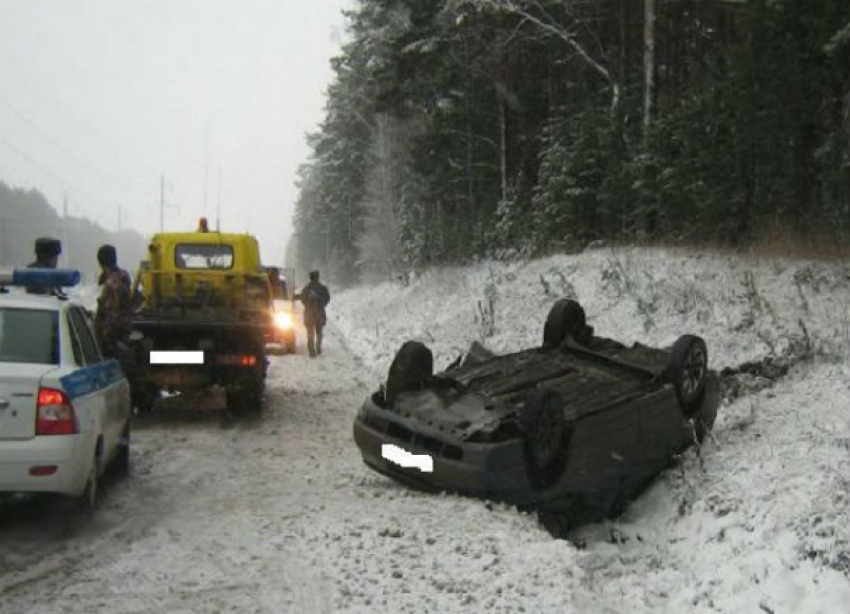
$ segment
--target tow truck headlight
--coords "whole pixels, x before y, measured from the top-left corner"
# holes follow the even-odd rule
[[[282,312],[277,312],[274,316],[274,320],[275,326],[279,329],[283,330],[288,329],[292,327],[292,319],[289,313]]]

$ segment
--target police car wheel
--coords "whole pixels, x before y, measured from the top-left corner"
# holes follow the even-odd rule
[[[130,470],[130,440],[131,436],[130,423],[128,422],[123,431],[119,442],[117,446],[115,462],[116,469],[122,474],[127,474]]]
[[[96,452],[94,458],[88,477],[85,488],[79,501],[79,510],[83,513],[91,513],[96,507],[98,498],[99,482],[99,469],[100,457],[98,452]]]

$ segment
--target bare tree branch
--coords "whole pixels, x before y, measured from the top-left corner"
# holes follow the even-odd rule
[[[607,68],[595,59],[591,55],[570,31],[547,12],[537,0],[446,0],[446,9],[456,10],[464,5],[470,5],[480,9],[486,9],[504,12],[522,17],[526,21],[532,23],[543,31],[558,38],[564,42],[595,72],[607,81],[612,90],[611,111],[615,111],[619,103],[619,86]],[[529,5],[539,12],[539,16],[529,11]]]

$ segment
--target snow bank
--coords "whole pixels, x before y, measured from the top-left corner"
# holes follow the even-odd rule
[[[511,587],[535,586],[535,594],[526,600],[528,611],[651,612],[847,612],[850,601],[850,518],[847,513],[850,478],[850,270],[847,266],[785,260],[763,260],[712,254],[688,254],[661,250],[621,249],[513,263],[486,262],[476,266],[428,271],[405,286],[389,283],[337,293],[329,315],[377,383],[383,379],[396,349],[407,339],[420,339],[432,348],[438,370],[448,364],[477,339],[500,353],[539,344],[547,311],[558,297],[578,298],[599,335],[666,346],[682,333],[700,334],[707,340],[712,367],[718,369],[769,356],[809,354],[817,358],[797,365],[783,381],[722,406],[713,435],[699,455],[691,449],[679,466],[666,472],[618,521],[585,527],[573,538],[585,548],[540,538],[540,529],[526,516],[517,514],[519,522],[507,521],[508,509],[481,521],[495,524],[505,554],[515,542],[516,553],[502,557],[497,569],[515,580]],[[445,582],[464,584],[477,604],[498,609],[497,584],[484,567],[473,564],[486,554],[486,541],[475,540],[478,556],[467,552],[468,542],[439,570]],[[462,522],[451,517],[425,526],[399,518],[398,529],[440,535],[442,522]],[[426,593],[401,603],[438,606],[446,612],[448,603],[426,601],[427,586],[419,586]],[[483,514],[479,503],[466,513]],[[375,475],[375,484],[391,483]]]
[[[429,270],[405,287],[395,282],[355,289],[337,295],[330,309],[349,342],[378,373],[385,373],[396,349],[407,339],[420,339],[432,348],[438,365],[449,363],[475,339],[500,352],[541,343],[543,324],[553,301],[561,297],[577,298],[585,308],[589,321],[599,333],[627,342],[639,340],[651,344],[668,345],[683,331],[706,337],[714,366],[729,366],[774,353],[779,355],[795,343],[811,343],[814,349],[846,358],[850,355],[850,267],[823,263],[757,259],[708,254],[691,255],[659,250],[620,249],[594,251],[574,256],[558,256],[521,263],[486,262],[474,267]]]

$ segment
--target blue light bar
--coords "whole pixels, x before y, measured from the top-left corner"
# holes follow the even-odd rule
[[[81,281],[81,275],[79,271],[74,269],[28,268],[17,268],[11,270],[7,269],[0,272],[0,285],[22,286],[29,287],[66,287],[75,286]]]

